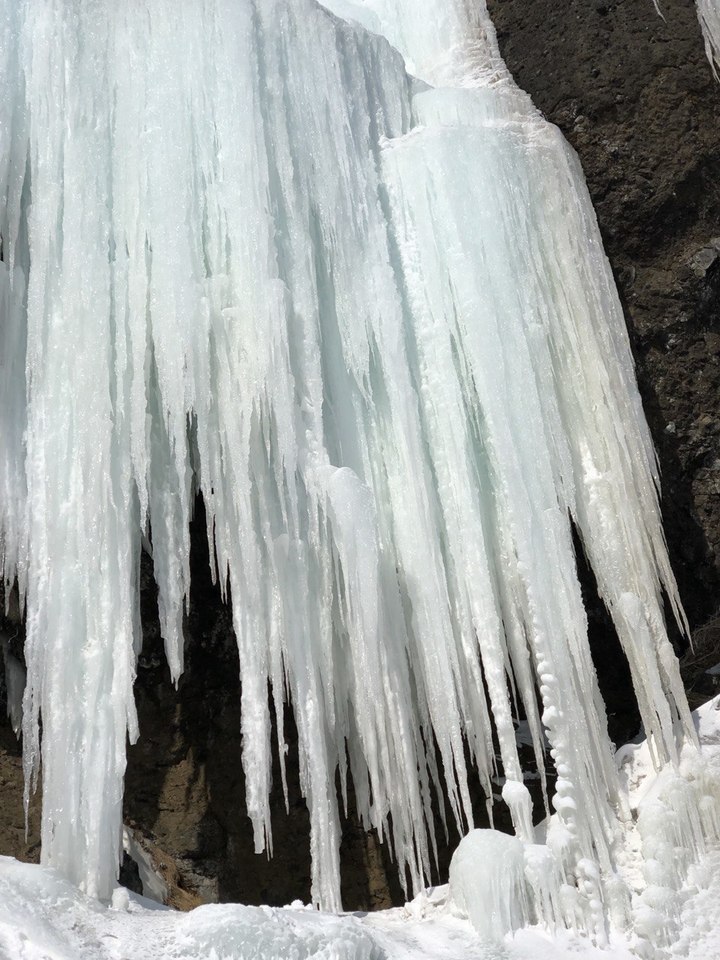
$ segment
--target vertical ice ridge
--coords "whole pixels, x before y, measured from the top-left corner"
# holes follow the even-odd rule
[[[0,540],[4,576],[27,589],[28,632],[24,732],[28,786],[43,760],[43,856],[93,893],[109,897],[117,864],[126,733],[137,735],[131,686],[140,638],[136,596],[140,545],[150,535],[163,635],[173,679],[183,670],[183,613],[189,586],[189,525],[194,495],[203,493],[214,571],[224,592],[229,582],[240,659],[243,761],[256,850],[272,849],[270,807],[273,712],[282,766],[285,701],[295,712],[302,786],[310,812],[313,899],[339,908],[339,782],[345,799],[349,772],[361,820],[390,839],[404,879],[417,889],[428,876],[435,850],[433,797],[441,794],[460,829],[473,821],[466,744],[489,799],[497,770],[491,716],[516,833],[532,841],[532,812],[515,736],[518,703],[529,725],[541,772],[545,735],[559,776],[549,846],[577,895],[580,913],[599,936],[598,898],[611,878],[618,809],[617,784],[576,572],[571,523],[578,529],[631,665],[644,721],[660,761],[674,757],[678,735],[693,733],[662,615],[661,589],[681,611],[660,525],[653,450],[640,405],[622,316],[578,163],[556,130],[544,122],[505,71],[483,4],[437,0],[432,15],[403,0],[327,0],[336,17],[311,0],[208,0],[194,5],[0,0],[0,76],[14,93],[0,104],[0,234],[0,400]],[[411,80],[395,45],[421,80]]]
[[[133,597],[137,526],[125,457],[122,420],[113,411],[114,320],[112,307],[107,168],[110,135],[102,80],[103,22],[89,15],[87,27],[98,31],[99,44],[82,44],[78,22],[54,4],[43,10],[28,10],[24,28],[48,37],[53,52],[46,57],[28,48],[21,59],[30,132],[30,201],[25,209],[28,236],[26,477],[28,494],[27,654],[28,678],[24,700],[25,763],[28,787],[39,765],[38,717],[48,733],[42,740],[43,811],[42,834],[44,856],[95,895],[110,896],[113,875],[99,864],[117,862],[126,736],[137,734],[131,686],[134,678]],[[99,84],[87,82],[89,76],[102,78]]]

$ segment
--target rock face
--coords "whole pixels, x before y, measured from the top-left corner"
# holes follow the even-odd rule
[[[565,0],[489,0],[507,65],[548,119],[558,124],[581,157],[607,250],[625,306],[642,392],[661,464],[666,529],[674,567],[692,628],[709,621],[720,601],[720,87],[712,78],[691,0],[662,0],[663,21],[649,0]],[[166,881],[172,902],[183,908],[214,899],[275,904],[309,896],[308,817],[299,791],[297,758],[291,747],[289,758],[289,815],[279,788],[273,808],[275,855],[272,861],[253,855],[241,767],[237,652],[228,611],[209,578],[203,520],[200,515],[193,531],[193,587],[186,627],[187,669],[176,692],[170,683],[160,640],[150,562],[144,563],[142,598],[144,642],[136,687],[142,740],[129,751],[124,817]],[[365,838],[350,806],[343,837],[344,902],[347,908],[379,908],[401,899],[400,885],[385,850],[374,837]],[[0,853],[33,860],[39,854],[37,800],[32,804],[29,840],[23,836],[21,753],[4,715],[4,685],[0,682]],[[622,659],[602,612],[592,601],[592,578],[585,577],[590,597],[590,616],[598,669],[617,738],[635,721]],[[0,629],[21,648],[22,629],[16,612]],[[719,660],[720,630],[704,630],[711,664]],[[441,870],[446,870],[453,837],[441,852]]]

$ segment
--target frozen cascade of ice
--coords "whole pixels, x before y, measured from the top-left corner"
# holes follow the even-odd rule
[[[361,818],[388,839],[415,889],[423,883],[433,856],[431,797],[442,790],[460,825],[472,822],[465,745],[488,793],[496,766],[490,716],[497,732],[508,802],[520,839],[532,841],[531,809],[515,742],[516,701],[522,702],[541,767],[544,727],[558,775],[549,845],[587,927],[600,932],[614,881],[613,847],[622,811],[576,573],[571,523],[575,522],[630,663],[646,730],[658,761],[674,758],[679,734],[694,735],[662,613],[662,590],[682,620],[660,523],[655,456],[642,413],[623,318],[578,162],[556,129],[544,122],[504,69],[482,2],[437,0],[423,8],[407,0],[220,0],[119,4],[104,0],[0,0],[0,234],[0,538],[5,580],[18,579],[27,610],[24,754],[29,785],[43,765],[43,858],[93,894],[110,898],[119,851],[125,740],[138,735],[131,688],[140,635],[137,599],[140,540],[150,533],[163,633],[173,678],[183,671],[183,605],[189,582],[189,520],[196,491],[204,496],[220,584],[230,583],[241,668],[243,761],[256,848],[272,847],[269,812],[272,718],[282,742],[283,710],[291,702],[298,728],[301,777],[310,810],[314,900],[339,907],[339,820],[335,784],[351,775]]]

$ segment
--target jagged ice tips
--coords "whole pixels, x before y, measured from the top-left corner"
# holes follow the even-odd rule
[[[590,652],[572,541],[576,528],[630,665],[650,753],[657,765],[676,763],[681,745],[695,736],[663,614],[663,593],[680,624],[684,621],[661,527],[655,454],[641,408],[623,316],[578,161],[556,128],[545,122],[506,71],[482,0],[197,0],[0,0],[0,541],[4,582],[18,582],[28,621],[22,731],[28,794],[42,769],[42,858],[89,894],[107,901],[117,881],[126,739],[139,736],[132,686],[141,637],[137,584],[142,544],[151,542],[163,637],[172,677],[183,671],[183,612],[189,586],[189,523],[196,494],[203,494],[217,581],[230,592],[241,670],[243,761],[256,850],[272,849],[269,806],[273,750],[284,764],[283,714],[291,706],[297,726],[302,786],[310,811],[313,901],[339,910],[339,798],[352,778],[359,816],[388,842],[414,892],[426,884],[434,855],[433,794],[443,794],[461,831],[472,825],[468,757],[490,798],[498,751],[517,839],[488,835],[486,851],[506,850],[506,887],[518,901],[499,922],[504,930],[533,919],[583,929],[602,942],[609,924],[630,924],[630,896],[618,865],[629,819]],[[662,800],[689,860],[717,830],[717,792],[709,774]],[[514,731],[519,710],[527,721],[541,772],[546,738],[558,777],[544,844],[537,843]],[[686,863],[666,852],[664,890],[679,886]]]

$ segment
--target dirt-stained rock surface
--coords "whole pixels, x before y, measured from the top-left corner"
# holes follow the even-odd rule
[[[623,298],[642,390],[661,465],[666,528],[673,564],[693,629],[710,620],[720,604],[720,93],[706,61],[692,0],[662,0],[663,21],[650,0],[488,0],[509,68],[549,120],[558,124],[581,157],[609,257]],[[217,899],[276,904],[309,897],[308,816],[299,792],[297,756],[291,746],[288,758],[289,816],[278,788],[273,809],[275,859],[254,855],[245,806],[240,750],[238,662],[229,614],[209,576],[202,518],[194,530],[193,587],[187,623],[187,670],[175,692],[163,657],[149,560],[144,563],[142,599],[144,642],[136,687],[141,729],[141,741],[129,751],[124,816],[169,888],[171,902],[182,908]],[[344,824],[343,849],[344,902],[347,908],[373,909],[397,902],[402,893],[386,852],[373,836],[367,839],[351,813]],[[23,829],[21,752],[5,716],[6,686],[0,679],[0,853],[36,860],[39,852],[38,802],[32,802],[28,840]],[[624,668],[602,614],[590,607],[595,654],[618,736],[633,720]],[[708,666],[720,659],[720,625],[699,632]],[[23,641],[18,612],[0,623],[0,632],[17,652]],[[686,671],[690,683],[702,685],[703,666],[696,663]]]

